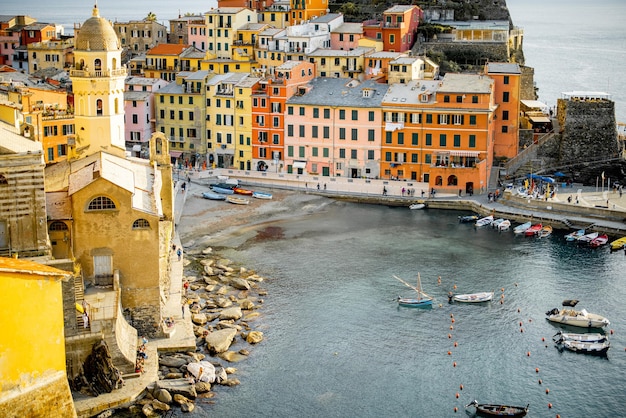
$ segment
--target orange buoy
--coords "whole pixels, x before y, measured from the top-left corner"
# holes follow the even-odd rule
[[[451,339],[452,335],[450,334],[448,334],[448,338]]]
[[[456,346],[457,348],[458,344],[455,340],[454,345],[455,348]]]
[[[535,369],[536,373],[539,373],[539,368],[537,368]]]
[[[455,323],[455,319],[453,317],[451,320],[452,323]]]
[[[545,393],[546,391],[546,394],[549,394],[550,390],[548,389],[546,389]]]
[[[500,300],[500,304],[503,304],[503,300]]]
[[[502,294],[501,297],[502,300],[504,298],[504,294]]]
[[[451,312],[450,317],[453,318],[454,316],[453,312],[452,314]]]
[[[518,285],[518,283],[514,283],[514,286],[517,287]]]
[[[458,399],[460,395],[459,394],[457,391],[456,396],[457,400]]]
[[[453,330],[454,328],[451,324],[450,326],[450,330]]]
[[[531,354],[529,350],[527,353],[528,358],[529,357],[530,357]]]
[[[455,362],[453,362],[453,367],[456,367],[457,363]]]
[[[556,418],[560,418],[560,415],[558,414],[557,413]]]
[[[448,351],[447,354],[450,355],[452,354],[451,351]]]
[[[543,336],[542,339],[541,339],[543,343],[545,340],[545,339]]]
[[[456,407],[454,407],[454,411],[455,413],[458,412],[458,408]]]
[[[461,389],[459,390],[463,390],[464,387],[463,384],[460,384],[459,388]]]
[[[532,322],[532,318],[528,320],[528,322]]]
[[[457,289],[456,283],[453,287],[455,289]]]
[[[517,311],[518,313],[521,312],[520,308],[518,308]]]
[[[551,409],[552,408],[552,404],[550,403],[548,403],[548,408]]]
[[[522,332],[524,332],[523,328],[520,328],[520,332],[524,333]]]
[[[614,330],[612,328],[610,331],[611,336],[612,335],[614,334]]]
[[[523,324],[523,323],[521,320],[519,323],[520,328],[522,326]]]

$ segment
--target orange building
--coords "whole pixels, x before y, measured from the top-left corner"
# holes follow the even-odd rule
[[[487,187],[493,156],[494,126],[492,122],[494,115],[494,81],[488,77],[477,75],[448,73],[442,81],[414,80],[406,84],[395,84],[391,85],[382,103],[384,113],[381,166],[382,178],[407,179],[429,183],[430,188],[443,189],[455,193],[460,190],[470,193]]]
[[[520,90],[521,71],[517,63],[487,63],[485,66],[485,73],[495,81],[495,102],[498,106],[494,120],[495,130],[495,135],[494,154],[496,158],[513,158],[518,154],[519,146],[519,140]]]
[[[418,6],[412,5],[396,5],[384,11],[382,21],[371,20],[363,23],[363,35],[367,37],[383,41],[385,51],[396,52],[402,52],[409,51],[415,42],[420,19],[423,17],[423,12]]]
[[[286,112],[285,104],[288,99],[295,95],[301,94],[300,89],[315,77],[315,64],[305,61],[287,61],[276,68],[273,75],[261,81],[257,90],[253,91],[252,100],[252,153],[254,170],[263,171],[269,170],[277,172],[281,170],[281,166],[284,162],[284,116]]]
[[[322,16],[327,14],[329,9],[329,0],[290,0],[290,5],[291,13],[289,21],[290,26],[301,24],[316,17]]]

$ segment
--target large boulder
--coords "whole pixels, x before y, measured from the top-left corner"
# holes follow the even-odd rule
[[[155,392],[154,397],[159,401],[168,404],[172,402],[172,395],[165,389],[157,389]]]
[[[245,279],[239,277],[235,277],[231,279],[230,284],[233,287],[239,290],[250,290],[250,286],[249,282]]]
[[[189,357],[185,356],[186,357],[178,356],[163,356],[163,357],[159,359],[159,365],[169,367],[175,368],[179,368],[184,365],[188,363],[190,361]]]
[[[207,345],[209,352],[213,354],[217,353],[221,353],[227,351],[234,339],[237,333],[237,329],[222,329],[217,331],[211,332],[205,336],[205,341]]]
[[[248,334],[245,338],[246,341],[251,344],[256,344],[262,341],[263,339],[263,333],[260,331],[252,331],[248,333]]]
[[[188,379],[182,379],[160,380],[156,382],[156,389],[164,389],[174,396],[174,399],[177,395],[181,395],[189,399],[194,399],[197,397],[197,393],[195,389],[195,385]]]
[[[206,314],[202,313],[192,314],[192,322],[197,325],[203,325],[207,323],[208,321]]]

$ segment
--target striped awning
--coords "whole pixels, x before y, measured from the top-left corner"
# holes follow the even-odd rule
[[[477,157],[480,153],[480,151],[457,150],[452,150],[448,153],[452,156],[472,157]]]

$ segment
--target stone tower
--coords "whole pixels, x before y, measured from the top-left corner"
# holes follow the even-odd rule
[[[121,65],[121,45],[110,22],[99,16],[97,5],[93,9],[92,17],[85,21],[79,30],[75,40],[74,59],[75,63],[70,73],[74,91],[76,140],[74,145],[70,147],[69,158],[80,158],[102,151],[119,156],[125,157],[124,122],[124,84],[127,73],[126,68]]]

